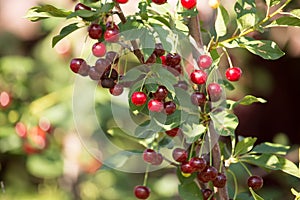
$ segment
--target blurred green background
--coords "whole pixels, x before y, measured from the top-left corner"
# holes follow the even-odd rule
[[[62,20],[52,19],[36,23],[30,22],[23,18],[29,8],[40,3],[47,3],[68,9],[73,9],[75,2],[70,1],[48,0],[41,1],[35,0],[12,0],[8,1],[0,0],[0,179],[0,200],[47,199],[127,200],[134,199],[132,192],[135,185],[142,184],[144,175],[107,170],[96,171],[102,164],[87,152],[76,133],[72,110],[72,98],[75,79],[75,75],[69,70],[69,62],[72,57],[79,57],[84,47],[85,34],[84,30],[71,34],[68,38],[61,41],[55,48],[51,48],[51,38],[58,33],[63,24]],[[295,162],[299,162],[298,153],[300,137],[299,115],[300,111],[299,100],[300,90],[299,86],[300,62],[300,29],[290,28],[287,29],[275,29],[270,32],[263,34],[254,33],[254,37],[265,39],[273,39],[287,52],[286,56],[276,61],[265,61],[244,51],[234,50],[230,52],[234,65],[240,66],[244,73],[243,77],[238,83],[234,83],[237,89],[227,95],[233,99],[238,99],[249,93],[267,99],[269,103],[262,105],[258,104],[248,107],[239,106],[235,113],[241,118],[237,133],[244,136],[257,136],[260,142],[265,141],[275,142],[292,146],[288,158]],[[299,179],[277,172],[269,173],[259,169],[253,168],[255,173],[264,176],[265,186],[259,193],[267,199],[293,199],[289,189],[294,186],[299,192],[300,188]],[[151,199],[180,199],[177,194],[177,180],[175,170],[167,168],[150,174],[149,185],[152,189]],[[97,87],[96,92],[99,96],[95,103],[102,127],[105,131],[112,123],[110,110],[109,93]],[[209,27],[213,14],[204,1],[202,17],[205,25]],[[236,168],[237,173],[246,180],[246,175],[242,169]],[[20,136],[26,129],[29,139],[25,139]],[[225,71],[227,65],[224,60],[221,65],[221,70]],[[294,1],[291,7],[299,7],[299,1]],[[247,190],[241,180],[240,191]],[[42,130],[35,132],[38,125]]]

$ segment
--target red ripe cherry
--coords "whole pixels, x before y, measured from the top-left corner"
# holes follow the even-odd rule
[[[156,62],[156,56],[153,52],[153,55],[152,53],[148,59],[147,59],[145,63],[147,64],[151,64]]]
[[[124,4],[128,2],[128,0],[117,0],[115,1],[121,4]]]
[[[81,3],[77,3],[79,4],[76,4],[74,11],[75,9],[75,11],[80,10],[91,10],[91,8]]]
[[[168,93],[168,91],[166,87],[164,86],[159,86],[155,93],[153,95],[154,98],[161,101],[165,99],[167,97]]]
[[[104,37],[105,41],[112,43],[118,42],[119,38],[119,30],[117,28],[113,27],[114,28],[107,28],[104,34]]]
[[[176,87],[180,88],[184,90],[187,90],[188,89],[188,85],[187,82],[183,81],[178,81],[178,83],[173,86]]]
[[[204,55],[200,55],[197,62],[198,62],[198,65],[200,68],[207,69],[210,67],[213,61],[211,57],[209,55],[203,54]]]
[[[254,175],[255,176],[250,176],[247,181],[248,187],[250,187],[254,190],[258,190],[262,188],[263,184],[263,180],[262,177]]]
[[[143,92],[134,92],[131,97],[131,101],[134,105],[139,106],[141,106],[145,104],[147,100],[147,95]]]
[[[173,114],[176,110],[176,104],[172,101],[167,101],[169,102],[165,102],[164,105],[164,112],[168,115],[169,115]]]
[[[230,81],[238,81],[240,78],[242,74],[242,70],[238,67],[231,67],[233,68],[228,68],[225,73],[226,78]]]
[[[101,80],[101,86],[104,88],[110,88],[110,89],[114,87],[116,83],[115,84],[114,79],[110,78],[105,78]]]
[[[204,183],[208,183],[206,182],[211,181],[215,179],[218,173],[217,169],[215,167],[211,166],[207,166],[204,170],[199,173],[198,174],[197,176],[200,181]]]
[[[193,94],[192,92],[191,98],[191,102],[195,105],[199,106],[203,106],[205,104],[206,100],[206,95],[204,93],[198,92],[194,92]]]
[[[156,45],[155,43],[155,49],[153,53],[158,57],[160,57],[164,55],[165,53],[165,49],[164,51],[163,47],[161,43],[157,43]],[[166,0],[165,1],[166,3]]]
[[[195,70],[191,73],[190,77],[191,81],[196,84],[204,84],[206,81],[207,77],[207,73],[202,70]]]
[[[178,127],[172,129],[171,130],[165,131],[168,136],[173,137],[178,136],[176,135],[182,134],[182,130]]]
[[[161,153],[156,153],[156,156],[155,156],[153,161],[150,163],[153,165],[160,165],[163,161],[163,157]]]
[[[216,177],[213,181],[213,185],[218,188],[222,188],[225,187],[227,179],[225,174],[223,173],[218,173],[218,175]]]
[[[192,157],[190,161],[189,161],[192,168],[193,166],[194,170],[195,171],[196,171],[200,172],[204,170],[206,168],[207,164],[206,160],[204,158],[194,157],[193,158]]]
[[[151,191],[148,187],[144,186],[136,186],[134,189],[134,193],[136,198],[141,199],[147,199],[150,195]]]
[[[112,95],[114,96],[118,96],[122,94],[124,89],[123,85],[121,84],[115,84],[113,88],[109,88],[111,89],[109,90]]]
[[[163,4],[167,2],[167,0],[153,0],[151,1],[159,5]]]
[[[181,162],[181,163],[186,161],[188,157],[188,154],[186,150],[181,148],[175,148],[172,153],[172,156],[175,161],[180,162]]]
[[[181,57],[180,55],[176,53],[172,54],[173,53],[168,53],[166,56],[166,65],[169,66],[174,67],[180,63],[181,61]]]
[[[97,57],[101,57],[105,55],[106,51],[106,47],[104,43],[103,43],[97,42],[99,43],[95,43],[92,47],[92,51],[93,55]]]
[[[197,0],[181,0],[181,3],[183,7],[187,9],[191,9],[195,7],[197,3]]]
[[[86,65],[87,65],[85,60],[80,58],[73,58],[70,63],[70,68],[74,73],[78,73],[81,67],[81,66]]]
[[[207,91],[211,101],[214,102],[218,101],[218,99],[219,101],[222,95],[222,87],[217,83],[210,83],[207,88]]]
[[[151,99],[148,103],[148,107],[149,111],[154,112],[161,112],[163,110],[164,106],[162,102],[156,99]]]
[[[160,57],[162,64],[162,65],[166,65],[166,56],[160,56]]]
[[[157,153],[152,149],[145,149],[143,153],[143,159],[145,162],[152,163],[155,158]]]
[[[88,29],[88,31],[90,38],[95,39],[99,39],[102,35],[102,27],[98,24],[91,24]]]
[[[182,172],[186,174],[190,174],[194,172],[194,168],[191,166],[189,162],[183,162],[180,167],[181,171]]]
[[[203,200],[207,200],[211,198],[213,194],[213,191],[210,189],[207,188],[202,190]]]

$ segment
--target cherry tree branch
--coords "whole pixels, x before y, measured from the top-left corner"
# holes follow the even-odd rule
[[[199,16],[198,15],[194,17],[192,17],[189,21],[188,26],[190,35],[193,37],[196,42],[198,48],[203,49],[203,43],[200,26]],[[219,144],[217,141],[212,150],[213,161],[213,165],[216,169],[220,169],[220,166],[221,168],[221,172],[224,173],[225,171],[225,167],[223,166],[221,167],[221,153],[220,149]],[[228,194],[227,185],[223,188],[218,188],[219,196],[220,199],[223,200],[228,200],[229,198]]]
[[[141,51],[138,47],[137,41],[133,40],[131,42],[133,48],[133,52],[136,56],[140,62],[140,63],[144,63],[144,57]],[[115,7],[118,12],[117,13],[122,23],[125,24],[127,21],[125,16],[119,4],[120,3],[115,2]]]

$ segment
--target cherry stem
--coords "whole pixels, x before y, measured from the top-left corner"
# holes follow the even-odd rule
[[[229,64],[230,68],[233,68],[233,65],[230,57],[228,53],[226,48],[224,47],[222,48],[225,53],[226,56]]]
[[[148,177],[149,169],[150,164],[147,164],[146,171],[144,177],[143,187],[144,186],[148,185],[147,184]]]
[[[252,176],[252,174],[247,167],[243,162],[239,162],[243,167],[245,170],[249,175],[250,176]]]
[[[229,169],[227,171],[231,174],[233,178],[235,188],[234,186],[234,195],[233,199],[236,199],[238,188],[237,178],[236,177],[234,173]]]

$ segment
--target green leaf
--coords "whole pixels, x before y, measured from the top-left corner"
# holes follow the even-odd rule
[[[140,36],[140,41],[142,48],[143,54],[144,52],[144,57],[145,61],[149,58],[154,51],[155,47],[155,39],[152,33],[149,32],[151,31],[146,30],[143,35]]]
[[[73,12],[69,15],[68,15],[67,19],[69,19],[75,17],[80,17],[86,20],[91,21],[92,21],[98,18],[100,13],[98,12],[93,11],[89,10],[78,10],[74,12]]]
[[[266,3],[268,7],[272,7],[279,4],[281,1],[282,0],[266,0]]]
[[[227,31],[227,27],[229,20],[229,15],[227,11],[224,7],[220,5],[218,8],[217,13],[217,17],[215,23],[215,29],[218,37],[222,37],[222,36],[226,35]]]
[[[266,103],[267,101],[261,98],[250,95],[246,95],[246,96],[241,99],[242,100],[237,101],[227,100],[228,108],[229,109],[231,110],[235,108],[236,106],[241,105],[250,105],[254,103]]]
[[[300,18],[296,17],[284,16],[286,17],[283,17],[279,18],[275,20],[270,24],[266,26],[269,27],[278,27],[278,26],[282,27],[286,27],[291,26],[300,27]]]
[[[275,42],[267,40],[256,40],[252,38],[247,37],[243,37],[236,40],[241,48],[245,48],[246,49],[252,53],[266,59],[274,60],[279,58],[283,56],[285,53],[281,51],[281,50]]]
[[[115,3],[111,2],[113,3],[108,3],[102,4],[100,9],[99,12],[102,13],[107,13],[113,9],[115,5]]]
[[[231,113],[229,113],[226,111],[221,111],[223,112],[214,113],[210,113],[210,116],[213,122],[215,129],[220,135],[225,136],[234,135],[235,130],[237,127],[239,122],[237,116]]]
[[[240,30],[244,30],[251,27],[255,26],[257,20],[256,19],[256,5],[255,0],[237,0],[236,5],[235,3],[234,9],[237,15],[237,19],[238,25]]]
[[[227,80],[223,79],[225,80],[222,80],[222,84],[226,87],[225,88],[231,91],[233,91],[235,88],[232,83]]]
[[[264,200],[264,199],[254,192],[252,188],[250,186],[249,189],[254,199],[255,200]]]
[[[141,152],[131,151],[121,151],[111,156],[107,159],[103,161],[103,164],[108,167],[115,169],[115,168],[119,168],[125,165],[129,158],[130,158],[138,153],[142,153]]]
[[[53,37],[52,42],[52,47],[53,47],[62,39],[71,33],[80,28],[83,28],[77,23],[72,23],[74,24],[70,24],[64,27],[57,36]]]
[[[300,9],[295,9],[291,11],[290,12],[291,17],[292,16],[300,19]]]
[[[59,9],[51,5],[46,4],[48,5],[36,6],[38,7],[33,7],[30,9],[29,10],[25,16],[25,18],[26,18],[32,21],[36,21],[44,19],[51,17],[62,17],[62,18],[66,17],[73,12],[69,11],[66,11],[62,9]]]
[[[262,154],[267,153],[281,155],[286,155],[286,154],[290,147],[289,146],[285,146],[280,144],[271,143],[267,142],[260,144],[254,147],[251,153],[255,153]]]
[[[195,8],[193,9],[187,9],[182,12],[178,12],[178,14],[179,14],[183,17],[192,17],[197,15],[198,14],[198,10]]]
[[[172,43],[168,40],[169,36],[169,31],[160,26],[156,25],[153,25],[153,28],[158,35],[159,38],[161,43],[162,43],[162,45],[167,52],[168,50],[168,52],[172,50]]]
[[[202,192],[201,191],[195,182],[191,182],[191,183],[184,184],[180,184],[178,187],[179,194],[182,199],[185,200],[193,200],[197,199],[198,200],[202,200],[203,198]]]
[[[235,151],[234,155],[235,157],[246,153],[250,151],[253,147],[255,142],[256,142],[257,138],[256,138],[249,137],[245,138],[237,143],[236,148],[235,146]]]
[[[187,136],[186,141],[187,139],[187,143],[192,143],[196,141],[196,140],[200,138],[199,137],[205,133],[206,129],[206,127],[201,124],[194,124],[190,125],[188,124],[184,124],[182,127],[183,131],[185,136]]]
[[[280,170],[295,177],[300,178],[300,172],[298,168],[294,163],[289,160],[285,159],[284,157],[278,156],[271,154],[263,154],[261,155],[246,155],[241,157],[240,160],[240,161],[245,162],[265,168],[273,170]]]

